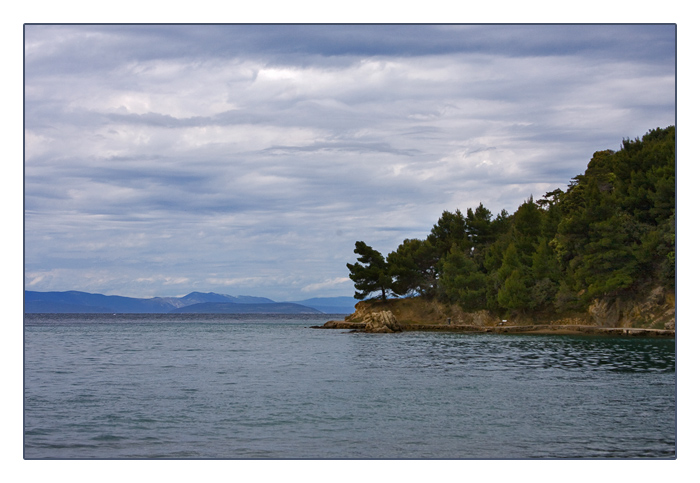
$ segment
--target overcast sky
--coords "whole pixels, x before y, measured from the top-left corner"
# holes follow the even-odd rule
[[[675,25],[439,25],[330,25],[130,26],[27,25],[25,33],[25,289],[43,291],[77,290],[138,297],[183,295],[192,291],[264,296],[280,301],[354,294],[345,264],[355,261],[354,242],[361,239],[386,255],[407,238],[425,238],[442,212],[484,205],[495,214],[504,208],[511,214],[531,193],[536,199],[584,171],[594,151],[619,148],[622,141],[675,123]]]

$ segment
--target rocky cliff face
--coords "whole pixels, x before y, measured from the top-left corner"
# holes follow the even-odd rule
[[[344,318],[348,322],[354,322],[367,321],[371,313],[389,311],[395,318],[399,325],[428,324],[463,326],[494,326],[500,321],[498,317],[484,310],[472,312],[466,312],[457,306],[446,305],[433,301],[420,298],[410,299],[390,299],[385,302],[377,301],[364,301],[356,304],[354,313]]]
[[[401,328],[398,323],[397,320],[391,311],[383,311],[379,312],[374,312],[368,313],[363,316],[363,321],[365,324],[365,331],[375,333],[387,333],[400,332]]]
[[[588,314],[593,324],[602,327],[621,327],[628,328],[637,327],[661,329],[675,329],[675,294],[666,291],[661,287],[656,287],[643,300],[624,300],[620,299],[602,300],[596,300],[588,307]]]

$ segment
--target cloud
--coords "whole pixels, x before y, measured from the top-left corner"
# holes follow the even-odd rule
[[[314,292],[322,291],[327,288],[336,287],[340,285],[347,285],[352,281],[347,277],[337,277],[333,279],[328,279],[318,283],[310,284],[301,288],[301,291],[306,293],[311,292],[316,293]]]
[[[169,283],[180,293],[187,283],[202,290],[243,290],[250,294],[293,301],[299,294],[348,295],[353,287],[336,281],[347,278],[345,263],[354,260],[353,243],[361,239],[386,254],[407,238],[424,238],[443,210],[466,209],[482,202],[493,212],[514,211],[524,199],[567,184],[571,177],[581,173],[595,150],[619,148],[622,138],[641,136],[650,128],[670,126],[675,120],[675,26],[664,25],[500,25],[335,25],[331,26],[271,25],[26,25],[25,35],[25,237],[28,280],[38,289],[59,290],[95,288],[122,294],[144,291],[168,296]]]

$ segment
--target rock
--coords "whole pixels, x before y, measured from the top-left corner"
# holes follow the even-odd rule
[[[358,322],[344,321],[328,321],[322,326],[313,326],[310,328],[335,329],[349,329],[360,330],[364,329],[365,326],[366,325]]]
[[[647,327],[658,326],[671,322],[675,325],[675,298],[673,293],[669,293],[662,287],[656,287],[647,294],[645,298],[639,297],[632,299],[612,298],[604,300],[597,299],[592,301],[588,308],[588,314],[591,322],[600,327]]]
[[[354,313],[346,316],[345,319],[347,321],[358,321],[363,319],[367,315],[371,312],[370,307],[371,309],[371,303],[365,301],[361,301],[356,304]]]
[[[367,314],[363,317],[363,321],[365,324],[365,331],[372,333],[387,333],[400,332],[401,328],[398,323],[395,317],[391,311],[383,311],[379,312],[372,312]]]
[[[472,317],[470,321],[471,325],[480,326],[490,326],[499,323],[500,319],[495,317],[486,310],[481,310],[470,314]]]
[[[651,306],[656,305],[662,305],[665,301],[666,295],[663,287],[660,286],[653,289],[650,293],[647,299],[647,303]]]
[[[339,321],[327,325],[327,328],[349,328],[369,332],[393,332],[414,330],[418,327],[422,327],[426,330],[453,330],[470,331],[479,328],[498,327],[501,318],[486,310],[468,311],[457,305],[446,305],[433,300],[417,297],[413,298],[361,301],[356,304],[354,313],[345,317],[345,321]],[[592,300],[585,311],[560,315],[547,313],[543,319],[537,315],[511,317],[507,325],[541,325],[546,322],[558,325],[574,325],[595,326],[601,328],[663,328],[667,322],[672,322],[667,327],[675,327],[675,292],[664,287],[654,287],[645,292]],[[384,320],[378,314],[384,313],[391,314],[391,318]]]
[[[609,303],[603,300],[596,299],[588,306],[588,313],[591,317],[595,325],[601,327],[614,327],[619,319],[617,311],[614,303]]]
[[[675,332],[675,318],[669,321],[664,324],[664,328],[667,330],[674,330]]]

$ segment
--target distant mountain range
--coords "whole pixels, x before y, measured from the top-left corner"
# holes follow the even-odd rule
[[[314,298],[293,302],[276,302],[268,298],[248,296],[233,296],[224,294],[193,292],[182,297],[157,297],[144,299],[73,291],[59,292],[47,292],[25,291],[25,313],[279,313],[297,314],[302,313],[318,313],[349,314],[354,312],[355,299],[351,297]]]

